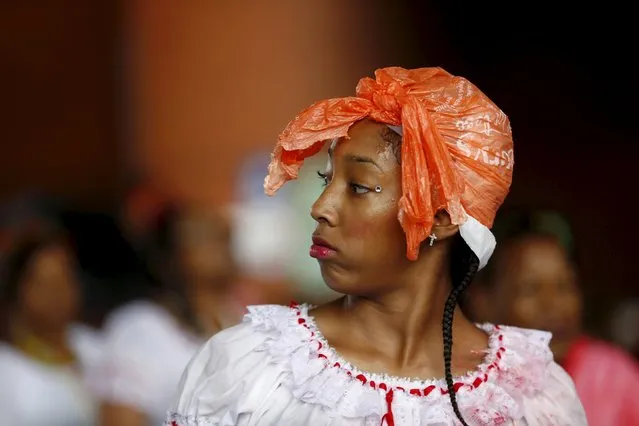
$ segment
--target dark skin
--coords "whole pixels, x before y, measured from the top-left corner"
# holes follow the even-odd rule
[[[476,287],[475,307],[478,317],[484,320],[528,328],[546,330],[553,333],[551,348],[557,361],[562,362],[574,341],[580,336],[583,304],[582,296],[578,286],[575,269],[566,252],[554,238],[540,235],[527,235],[508,242],[496,253],[490,282]]]
[[[28,330],[49,345],[62,353],[70,353],[71,349],[67,345],[67,339],[66,335],[67,327],[75,318],[79,307],[79,285],[74,274],[74,260],[68,249],[61,243],[56,243],[45,247],[35,254],[27,267],[23,280],[18,292],[18,298],[14,311],[13,321]]]
[[[406,238],[398,220],[398,203],[402,194],[401,167],[390,144],[380,136],[384,125],[363,119],[349,130],[350,139],[331,145],[328,168],[325,172],[326,188],[312,208],[311,214],[317,222],[315,234],[337,249],[335,255],[319,261],[323,278],[330,288],[347,296],[314,309],[312,313],[321,332],[335,350],[348,361],[364,371],[425,379],[444,377],[442,318],[445,302],[451,288],[449,269],[451,243],[458,230],[444,211],[436,215],[433,231],[438,238],[434,245],[423,244],[417,261],[406,259]],[[488,342],[488,336],[472,324],[457,307],[453,326],[454,344],[452,374],[458,376],[475,369],[482,361]],[[383,188],[379,194],[373,190],[378,184]]]
[[[185,274],[185,279],[194,286],[213,287],[225,290],[235,272],[235,266],[231,251],[231,227],[228,219],[220,212],[201,209],[191,209],[181,216],[176,227],[179,263]]]

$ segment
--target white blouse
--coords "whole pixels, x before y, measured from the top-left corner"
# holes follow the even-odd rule
[[[75,325],[70,328],[68,337],[70,345],[77,356],[78,365],[74,367],[50,365],[35,360],[8,344],[0,344],[0,425],[23,426],[88,426],[97,424],[97,402],[93,397],[85,373],[98,361],[101,351],[101,341],[98,333],[82,325]]]
[[[147,416],[150,425],[162,424],[168,407],[172,400],[181,375],[189,361],[204,342],[180,325],[168,311],[153,302],[145,301],[135,301],[115,310],[109,317],[104,327],[105,341],[105,352],[102,363],[93,371],[92,378],[96,385],[96,391],[103,402],[127,406],[133,408]]]
[[[177,426],[214,425],[224,426],[275,425],[281,426],[362,425],[416,426],[460,424],[452,409],[444,380],[415,380],[367,373],[346,362],[327,344],[308,312],[308,304],[290,307],[267,305],[251,307],[242,324],[221,332],[208,341],[190,362],[182,378],[176,404],[169,413],[165,425]],[[571,380],[565,371],[554,362],[548,346],[551,336],[546,332],[486,324],[479,326],[490,335],[485,361],[473,372],[455,379],[458,405],[468,425],[587,425],[585,415]]]

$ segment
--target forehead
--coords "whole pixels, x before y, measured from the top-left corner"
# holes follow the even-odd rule
[[[332,142],[329,148],[329,155],[332,159],[337,160],[345,158],[360,157],[365,157],[375,162],[378,166],[384,170],[391,170],[397,166],[397,161],[393,153],[393,146],[382,138],[381,133],[385,125],[369,120],[363,120],[350,127],[348,134],[349,137]]]
[[[33,259],[44,260],[48,260],[53,259],[55,261],[62,257],[69,257],[70,253],[67,247],[61,243],[56,242],[46,246],[40,248],[34,255]]]
[[[42,248],[37,252],[36,252],[31,260],[29,267],[32,272],[48,272],[46,271],[61,269],[66,266],[65,261],[71,260],[71,255],[66,246],[56,243],[49,246]]]

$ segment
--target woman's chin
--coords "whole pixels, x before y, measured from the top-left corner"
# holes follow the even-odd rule
[[[322,277],[324,282],[329,289],[335,292],[343,294],[352,294],[357,286],[353,287],[356,283],[352,276],[342,269],[335,265],[321,264],[320,268]]]

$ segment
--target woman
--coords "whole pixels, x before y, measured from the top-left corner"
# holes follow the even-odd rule
[[[572,234],[569,223],[560,215],[551,211],[517,210],[500,215],[495,225],[495,232],[501,243],[490,266],[483,271],[471,295],[474,317],[483,321],[497,321],[522,327],[531,327],[551,331],[553,338],[550,346],[555,358],[566,370],[574,381],[578,395],[583,403],[590,425],[622,425],[639,424],[639,408],[636,403],[635,389],[639,386],[639,368],[631,356],[615,346],[589,336],[583,331],[583,295],[579,286],[579,279],[575,263]]]
[[[150,297],[128,303],[112,312],[105,325],[106,353],[102,364],[96,373],[96,379],[100,384],[99,390],[102,401],[101,420],[103,425],[131,426],[152,425],[162,423],[181,374],[189,360],[204,340],[224,328],[238,323],[243,312],[234,302],[232,292],[235,269],[230,250],[230,233],[228,221],[219,214],[201,210],[182,210],[167,208],[157,217],[157,225],[148,248],[147,261],[153,288]]]
[[[376,71],[376,79],[361,79],[355,97],[322,101],[299,114],[279,136],[264,187],[270,195],[297,174],[304,159],[320,151],[325,141],[331,141],[327,169],[319,173],[326,187],[310,211],[317,224],[309,254],[318,259],[323,278],[330,288],[347,296],[322,306],[253,306],[243,324],[222,332],[208,342],[191,362],[182,379],[179,397],[166,424],[180,425],[371,425],[524,424],[533,425],[586,424],[570,378],[552,359],[546,332],[488,325],[474,326],[456,305],[478,268],[485,265],[495,244],[488,228],[509,189],[512,173],[512,138],[507,117],[471,83],[437,68],[409,70],[393,67]]]
[[[0,423],[23,426],[58,425],[96,425],[97,404],[92,395],[85,375],[100,358],[100,340],[97,334],[88,328],[75,323],[80,306],[80,288],[75,272],[75,259],[64,237],[56,232],[39,232],[35,235],[19,237],[3,260],[3,271],[0,281],[0,312],[5,318],[1,335],[0,352]]]

